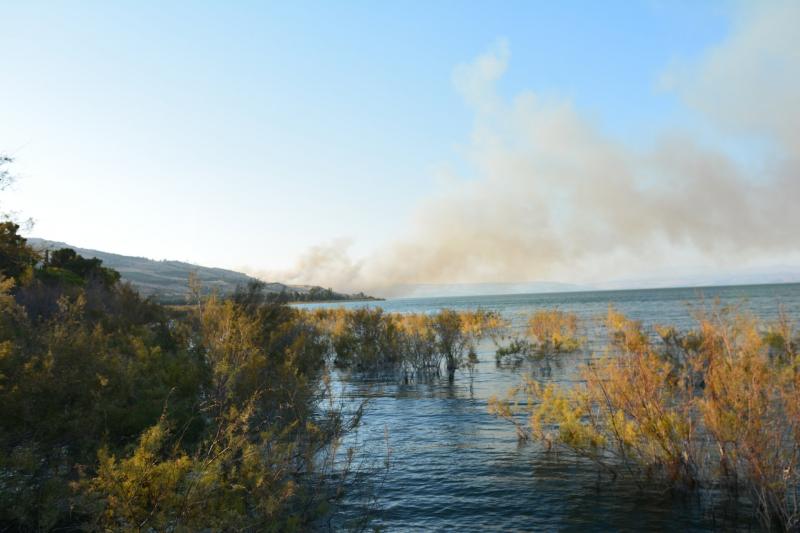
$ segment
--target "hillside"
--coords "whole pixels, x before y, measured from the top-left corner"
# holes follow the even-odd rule
[[[163,260],[159,261],[141,257],[128,256],[72,246],[66,243],[36,238],[31,238],[27,241],[35,248],[41,251],[48,249],[71,248],[83,256],[89,258],[95,257],[103,261],[103,265],[119,271],[123,280],[129,282],[144,296],[152,296],[162,303],[184,303],[189,293],[188,280],[191,273],[195,274],[204,290],[227,294],[231,293],[238,287],[257,280],[243,273],[225,269],[201,266],[179,261]],[[293,300],[331,300],[370,299],[364,295],[347,295],[314,286],[295,286],[274,282],[266,283],[266,291],[274,293],[286,292]]]

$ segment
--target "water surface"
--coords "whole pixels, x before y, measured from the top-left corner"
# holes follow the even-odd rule
[[[667,323],[684,329],[693,326],[693,311],[714,305],[735,305],[766,320],[776,319],[781,309],[794,319],[800,318],[800,284],[591,292],[525,295],[433,298],[303,305],[343,307],[378,306],[389,312],[435,312],[443,308],[462,310],[481,308],[498,311],[520,327],[526,315],[537,309],[555,308],[579,314],[590,345],[583,353],[566,356],[548,368],[529,363],[516,368],[496,366],[492,342],[482,343],[475,372],[457,374],[454,384],[442,379],[428,383],[401,384],[393,381],[342,376],[351,399],[371,398],[357,438],[378,465],[389,447],[391,468],[383,475],[375,477],[372,490],[377,499],[373,525],[389,531],[511,531],[672,530],[676,531],[757,530],[751,511],[744,503],[717,498],[714,502],[700,501],[700,496],[665,493],[624,480],[612,481],[591,464],[563,454],[546,453],[536,445],[520,445],[510,424],[487,414],[487,399],[492,395],[502,395],[526,373],[569,385],[576,377],[576,367],[601,350],[602,329],[598,320],[610,305],[648,326]],[[355,493],[344,502],[339,521],[363,512],[364,494]]]

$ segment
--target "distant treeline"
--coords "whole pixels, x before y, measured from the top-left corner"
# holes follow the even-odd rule
[[[275,299],[280,298],[290,302],[317,302],[340,301],[377,301],[382,299],[366,295],[362,292],[354,294],[346,294],[335,292],[331,288],[313,287],[307,292],[293,291],[285,291],[281,293],[276,293]]]
[[[313,287],[307,292],[289,290],[275,291],[270,291],[264,282],[252,281],[246,284],[239,284],[239,289],[252,285],[259,286],[268,301],[274,303],[322,302],[351,301],[379,301],[383,299],[367,295],[362,292],[355,294],[346,294],[335,292],[331,288]],[[192,299],[181,295],[163,296],[156,294],[151,297],[161,305],[182,306]],[[211,296],[213,291],[207,288],[201,287],[200,294],[205,297]]]

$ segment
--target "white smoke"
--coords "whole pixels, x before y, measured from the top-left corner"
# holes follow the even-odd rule
[[[291,281],[321,284],[343,290],[364,290],[386,294],[390,287],[403,284],[550,280],[577,281],[644,272],[688,261],[725,266],[761,257],[782,257],[799,251],[800,195],[800,27],[800,2],[750,4],[746,7],[732,35],[694,64],[674,67],[664,74],[664,83],[689,106],[719,129],[720,134],[764,138],[769,146],[759,153],[758,165],[743,165],[725,153],[686,134],[664,134],[650,150],[638,151],[618,143],[576,112],[569,101],[544,101],[532,92],[523,92],[508,102],[494,89],[510,62],[509,44],[502,41],[470,63],[455,68],[454,84],[476,116],[466,158],[476,177],[453,180],[416,209],[405,235],[360,261],[352,261],[343,242],[314,248],[301,258],[294,272],[270,273]]]

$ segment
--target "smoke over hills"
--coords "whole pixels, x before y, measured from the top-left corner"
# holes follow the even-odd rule
[[[727,151],[689,132],[665,132],[646,150],[632,148],[605,134],[601,127],[581,115],[568,100],[553,102],[527,90],[507,100],[495,88],[510,64],[510,46],[501,40],[477,59],[454,69],[454,84],[476,117],[465,159],[474,177],[454,176],[434,195],[419,205],[404,234],[364,259],[350,259],[345,241],[311,248],[299,261],[295,271],[270,274],[293,283],[312,283],[391,294],[393,286],[417,283],[452,283],[554,280],[578,283],[688,264],[726,268],[745,262],[795,261],[800,247],[797,229],[800,225],[800,102],[800,8],[798,2],[764,3],[745,5],[731,35],[693,64],[671,66],[659,82],[723,137],[759,140],[764,145],[745,163],[730,156]]]

